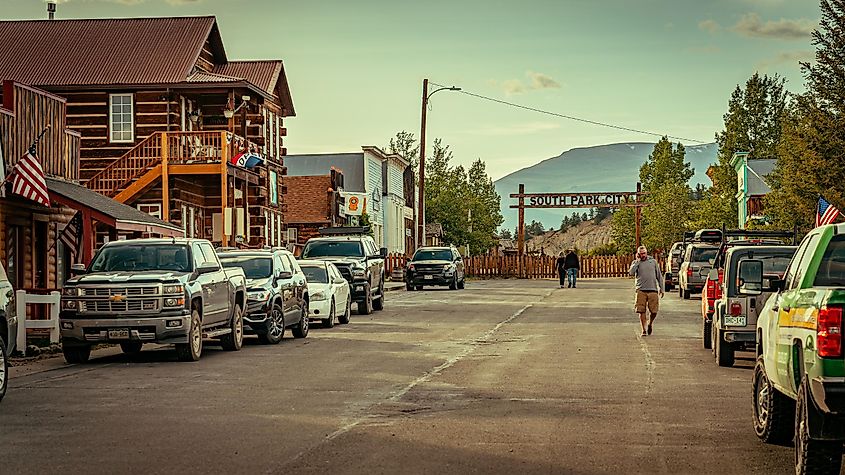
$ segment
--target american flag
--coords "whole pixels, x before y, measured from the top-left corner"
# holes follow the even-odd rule
[[[817,207],[816,222],[816,227],[832,223],[839,215],[840,211],[821,196],[820,195]]]
[[[63,230],[58,239],[69,248],[73,256],[79,256],[82,232],[82,217],[80,212],[77,212]]]
[[[49,207],[50,203],[48,191],[43,170],[38,160],[34,143],[25,155],[16,164],[12,186],[12,192],[34,201],[44,206]]]

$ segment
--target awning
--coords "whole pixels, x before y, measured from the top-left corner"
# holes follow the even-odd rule
[[[77,210],[89,212],[95,220],[121,231],[134,231],[158,234],[169,237],[184,237],[184,231],[179,227],[152,216],[137,209],[119,202],[75,183],[53,178],[46,178],[51,201],[64,205]]]

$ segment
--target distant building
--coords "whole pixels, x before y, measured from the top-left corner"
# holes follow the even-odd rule
[[[344,179],[343,173],[336,169],[332,169],[329,174],[309,176],[285,176],[283,181],[288,190],[288,208],[286,218],[288,229],[288,243],[302,245],[310,238],[318,235],[320,228],[326,227],[343,226],[348,221],[343,213],[343,201],[340,194],[343,189]]]
[[[737,188],[736,197],[738,204],[738,221],[740,229],[745,229],[750,220],[765,220],[764,209],[764,197],[772,190],[766,179],[773,171],[777,163],[777,159],[751,159],[748,152],[738,152],[733,155],[730,163],[737,172]]]
[[[425,244],[428,246],[440,246],[444,244],[445,232],[442,225],[438,223],[427,223],[425,226],[425,231],[426,235]]]

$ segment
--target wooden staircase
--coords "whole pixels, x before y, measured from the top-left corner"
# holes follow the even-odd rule
[[[101,194],[114,198],[119,201],[124,202],[130,196],[122,196],[123,199],[117,199],[118,195],[122,195],[129,185],[145,176],[152,170],[154,175],[156,169],[159,177],[161,175],[162,151],[162,132],[156,132],[139,143],[125,154],[95,175],[86,183],[86,187]],[[147,179],[151,182],[155,177]]]

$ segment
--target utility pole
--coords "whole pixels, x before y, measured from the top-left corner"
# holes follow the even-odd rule
[[[640,194],[642,190],[642,186],[641,182],[637,182],[635,202],[635,209],[636,245],[638,249],[641,244],[641,215],[640,198]]]
[[[425,171],[426,117],[428,97],[428,78],[423,79],[422,100],[421,122],[420,145],[419,174],[419,180],[418,191],[419,195],[418,200],[417,222],[418,226],[417,231],[417,248],[425,246]]]

